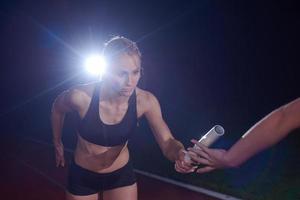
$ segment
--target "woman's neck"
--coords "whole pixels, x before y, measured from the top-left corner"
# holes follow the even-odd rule
[[[123,104],[128,103],[128,101],[130,97],[124,96],[122,96],[118,93],[111,89],[111,87],[103,82],[100,87],[100,91],[99,92],[101,93],[100,98],[100,100],[106,101],[111,104],[115,104],[119,105]]]

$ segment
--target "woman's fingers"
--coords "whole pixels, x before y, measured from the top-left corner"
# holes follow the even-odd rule
[[[181,173],[185,173],[185,170],[179,166],[177,162],[175,162],[175,169],[176,171]]]
[[[212,171],[216,169],[215,168],[210,166],[204,166],[206,167],[198,168],[196,171],[196,173],[202,174],[203,173],[207,173]]]
[[[198,156],[202,157],[206,159],[210,160],[210,159],[209,155],[205,152],[198,148],[188,148],[188,151],[191,152],[192,152]]]
[[[192,152],[189,152],[189,155],[194,163],[199,164],[210,165],[211,163],[209,160],[198,156],[198,155]]]
[[[194,171],[195,167],[194,167],[187,165],[183,162],[179,160],[175,161],[175,167],[176,171],[183,173],[189,173]]]
[[[64,155],[63,153],[56,151],[56,156],[55,154],[56,160],[56,167],[62,166],[63,168],[65,166],[65,162]]]
[[[195,145],[196,145],[197,148],[199,148],[206,153],[210,152],[209,151],[209,148],[197,141],[198,140],[192,139],[191,142]]]

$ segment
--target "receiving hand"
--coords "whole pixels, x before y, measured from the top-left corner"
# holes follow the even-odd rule
[[[184,158],[186,153],[189,153],[183,149],[179,151],[178,159],[176,160],[175,161],[175,170],[180,173],[188,173],[195,172],[193,171],[197,168],[196,167],[191,165],[191,163],[188,163]]]
[[[196,172],[199,173],[205,173],[210,172],[216,169],[229,167],[228,166],[227,162],[226,164],[225,156],[227,152],[226,150],[222,149],[210,149],[199,142],[195,140],[191,140],[195,145],[197,147],[189,148],[188,149],[188,153],[191,158],[192,162],[199,165],[200,164],[201,164],[206,166],[197,169]]]

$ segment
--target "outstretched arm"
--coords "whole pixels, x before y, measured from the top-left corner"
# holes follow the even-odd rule
[[[163,119],[160,106],[158,101],[155,96],[154,97],[151,93],[147,93],[146,98],[148,99],[144,102],[147,102],[147,108],[145,112],[146,117],[150,127],[164,155],[165,156],[171,161],[175,161],[176,163],[176,170],[183,173],[191,172],[192,170],[192,166],[189,166],[183,163],[184,153],[183,154],[184,147],[182,143],[175,139],[171,133],[171,132],[167,125]]]
[[[299,98],[275,110],[269,114],[257,123],[252,127],[227,151],[220,149],[211,149],[207,148],[194,140],[192,141],[201,148],[198,151],[194,149],[190,149],[192,155],[194,159],[198,159],[197,161],[200,163],[208,165],[208,166],[198,170],[199,174],[200,173],[211,171],[217,168],[237,167],[246,161],[251,157],[269,147],[277,143],[289,134],[293,130],[300,126],[300,98]]]

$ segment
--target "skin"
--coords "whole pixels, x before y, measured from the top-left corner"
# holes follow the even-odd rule
[[[198,150],[194,148],[188,148],[188,152],[192,158],[196,163],[201,164],[208,165],[204,167],[197,170],[198,173],[206,173],[212,171],[216,169],[227,168],[231,168],[238,167],[250,158],[256,154],[274,145],[280,141],[288,135],[293,130],[300,127],[300,98],[297,99],[275,110],[266,116],[252,127],[227,151],[223,149],[210,149],[204,146],[200,143],[195,140],[192,140],[192,143],[196,144],[199,148]]]
[[[140,78],[141,66],[141,62],[139,56],[122,54],[110,64],[109,71],[103,79],[100,90],[100,100],[99,104],[100,118],[103,123],[112,125],[121,122],[128,108],[128,101],[134,90],[136,90],[137,100],[137,112],[138,118],[145,116],[156,140],[166,158],[177,163],[178,169],[183,173],[187,173],[192,167],[183,163],[184,152],[182,152],[184,148],[182,144],[174,138],[169,129],[162,116],[161,109],[158,101],[154,95],[137,87],[138,82]],[[52,114],[53,141],[55,146],[56,166],[65,166],[64,149],[61,137],[65,114],[72,111],[78,112],[79,116],[83,118],[88,110],[95,84],[87,84],[74,87],[64,92],[57,97],[53,105]],[[112,172],[124,166],[129,161],[129,152],[126,144],[112,147],[107,147],[91,143],[85,140],[77,133],[78,137],[78,141],[74,155],[75,162],[82,167],[95,172],[102,173],[107,173]],[[115,199],[130,199],[132,200],[137,199],[137,184],[102,192],[104,200]],[[100,195],[96,194],[85,196],[78,196],[66,192],[66,199],[86,200],[90,200],[98,199]]]

